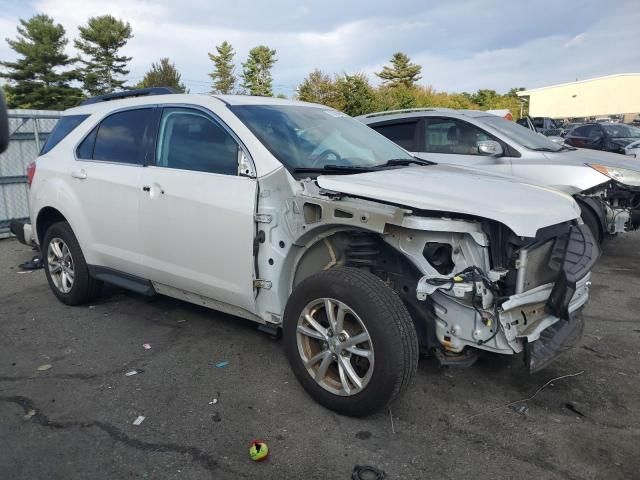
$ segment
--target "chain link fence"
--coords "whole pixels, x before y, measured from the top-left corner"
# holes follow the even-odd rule
[[[9,226],[12,219],[29,219],[29,203],[26,171],[27,165],[35,159],[61,115],[61,112],[36,110],[9,110],[9,129],[10,135],[8,150],[0,155],[0,238],[9,236]]]

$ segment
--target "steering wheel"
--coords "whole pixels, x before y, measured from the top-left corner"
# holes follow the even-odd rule
[[[336,157],[336,162],[340,162],[342,158],[337,152],[331,149],[327,149],[322,152],[314,157],[311,162],[311,168],[315,168],[320,166],[322,161],[326,161],[332,156]]]

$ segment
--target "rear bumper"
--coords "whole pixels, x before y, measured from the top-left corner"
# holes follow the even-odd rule
[[[20,242],[26,245],[35,246],[36,244],[32,226],[29,222],[21,220],[12,220],[10,223],[10,229],[11,233],[15,235]]]

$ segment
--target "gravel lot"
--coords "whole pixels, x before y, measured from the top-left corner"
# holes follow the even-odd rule
[[[463,478],[618,479],[640,478],[640,251],[640,234],[609,241],[594,274],[591,301],[585,312],[587,327],[583,343],[544,371],[529,377],[518,359],[486,357],[469,369],[440,369],[433,359],[422,359],[412,388],[386,411],[365,419],[344,418],[320,407],[306,395],[289,370],[280,343],[257,331],[252,323],[167,298],[148,298],[110,287],[95,305],[75,308],[62,305],[50,293],[43,271],[19,274],[17,265],[31,257],[32,251],[14,240],[0,240],[0,479],[123,479],[208,478],[349,479],[354,465],[370,464],[387,471],[387,478]],[[248,457],[248,442],[255,438],[266,439],[272,452],[267,462],[253,464]],[[580,372],[584,373],[552,382],[532,399],[509,408],[503,405],[531,396],[550,379]],[[137,368],[145,371],[131,377],[124,373]],[[146,416],[141,426],[132,425],[137,416]],[[46,363],[52,366],[48,371],[37,370]],[[228,367],[214,366],[228,360]]]

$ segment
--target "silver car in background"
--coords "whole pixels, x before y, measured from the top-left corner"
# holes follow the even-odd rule
[[[532,184],[550,187],[573,196],[580,206],[584,223],[589,226],[597,240],[601,241],[607,236],[638,229],[640,225],[640,162],[631,156],[622,156],[605,152],[575,148],[557,143],[516,123],[482,111],[440,109],[414,109],[373,113],[356,118],[418,157],[439,163],[452,164],[485,171],[493,174],[514,177]]]

